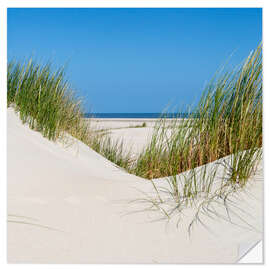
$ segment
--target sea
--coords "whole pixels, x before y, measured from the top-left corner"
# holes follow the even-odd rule
[[[192,115],[189,113],[87,113],[83,116],[86,118],[148,118],[152,119],[157,118],[187,118]]]

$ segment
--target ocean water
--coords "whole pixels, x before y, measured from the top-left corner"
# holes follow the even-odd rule
[[[163,117],[170,118],[187,118],[191,115],[188,113],[165,113],[167,114],[161,113],[87,113],[83,116],[86,118],[94,117],[95,118],[159,118]]]

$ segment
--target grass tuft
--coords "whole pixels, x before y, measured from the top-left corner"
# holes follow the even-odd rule
[[[233,166],[235,170],[239,170],[249,164],[254,151],[262,146],[262,74],[261,45],[255,51],[250,54],[242,66],[237,70],[220,75],[212,80],[205,90],[197,107],[188,119],[176,119],[172,121],[172,124],[169,129],[165,119],[160,119],[155,128],[150,144],[140,156],[137,162],[136,168],[134,173],[140,176],[150,179],[174,175],[194,168],[219,159],[228,155],[235,154],[249,149],[250,155],[239,156],[236,162]],[[236,181],[236,173],[231,180]],[[248,177],[243,175],[240,179]]]
[[[64,78],[64,69],[59,69],[53,72],[50,64],[42,65],[35,64],[31,59],[27,62],[22,63],[18,62],[12,62],[8,63],[7,87],[7,100],[8,106],[12,105],[19,114],[23,123],[28,123],[30,127],[42,133],[46,137],[51,140],[55,140],[63,136],[64,132],[68,132],[75,137],[81,137],[83,134],[82,115],[80,102],[75,96],[69,85]]]
[[[230,198],[240,190],[244,188],[250,178],[256,171],[258,165],[262,158],[262,49],[260,45],[255,51],[250,54],[242,65],[237,70],[216,76],[207,87],[196,109],[189,119],[175,119],[169,129],[166,119],[162,119],[157,123],[150,143],[139,157],[133,173],[151,179],[165,176],[168,183],[167,188],[157,185],[155,180],[151,181],[155,187],[156,196],[141,200],[147,204],[147,208],[164,214],[164,218],[170,218],[177,213],[181,220],[183,209],[195,206],[197,211],[190,225],[189,231],[195,223],[203,223],[201,216],[219,216],[218,212],[213,207],[222,205],[225,209],[227,214],[222,218],[230,221],[230,213],[235,211]]]
[[[63,68],[53,71],[51,64],[43,65],[36,63],[31,58],[29,61],[21,62],[12,61],[8,63],[7,83],[7,101],[8,107],[11,106],[18,112],[23,123],[27,123],[29,127],[41,133],[45,137],[51,140],[64,139],[66,133],[80,140],[93,149],[104,156],[111,161],[124,168],[129,166],[130,160],[128,153],[124,153],[122,144],[118,142],[114,142],[107,136],[93,132],[86,121],[83,118],[83,112],[81,104],[81,100],[77,98],[65,78]]]

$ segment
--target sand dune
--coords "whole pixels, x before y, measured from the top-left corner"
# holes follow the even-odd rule
[[[263,187],[262,176],[262,167],[251,180],[239,203],[250,215],[247,219],[255,229],[248,230],[221,220],[207,220],[212,232],[207,231],[202,225],[195,226],[190,238],[186,229],[189,219],[187,210],[187,219],[182,222],[180,228],[176,227],[174,221],[167,223],[165,221],[153,222],[153,216],[146,212],[126,215],[132,211],[139,209],[141,205],[129,204],[131,200],[141,198],[140,190],[151,193],[153,189],[151,182],[127,173],[98,154],[82,143],[75,140],[73,145],[67,148],[60,143],[55,143],[43,138],[41,134],[30,129],[22,123],[12,109],[8,109],[8,209],[8,261],[12,263],[167,263],[235,263],[239,257],[239,246],[245,243],[255,242],[262,239],[262,191]],[[164,185],[163,179],[159,179],[155,182]],[[136,143],[141,143],[139,138]],[[143,135],[137,134],[138,138]]]

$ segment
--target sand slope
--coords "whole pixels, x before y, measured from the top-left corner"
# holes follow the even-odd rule
[[[249,188],[249,192],[253,197],[241,202],[252,215],[249,219],[258,230],[247,230],[223,221],[209,220],[209,226],[213,229],[213,233],[209,233],[204,227],[199,225],[195,227],[190,239],[185,228],[187,223],[183,220],[183,226],[177,229],[173,221],[167,225],[164,221],[158,222],[153,222],[152,216],[145,212],[131,215],[124,215],[136,209],[136,204],[129,205],[128,201],[143,197],[139,190],[150,192],[152,188],[151,182],[132,175],[128,174],[80,142],[76,142],[72,147],[66,148],[60,144],[49,141],[36,132],[23,125],[12,109],[8,109],[8,215],[8,261],[12,263],[128,263],[233,263],[237,261],[239,244],[248,242],[257,241],[262,238],[262,181],[253,181]],[[262,170],[254,179],[262,179]]]

